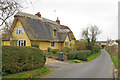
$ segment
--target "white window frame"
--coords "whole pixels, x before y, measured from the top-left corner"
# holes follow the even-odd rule
[[[55,47],[55,42],[51,42],[51,47]],[[52,46],[52,43],[54,43],[54,46]]]
[[[23,46],[26,46],[26,40],[18,40],[18,46],[22,46],[23,43]],[[21,42],[19,43],[19,42]],[[20,44],[20,45],[19,44]]]
[[[23,34],[23,28],[16,28],[16,34]]]
[[[65,41],[65,46],[70,46],[69,45],[69,41]],[[67,44],[68,45],[66,45],[66,44]]]

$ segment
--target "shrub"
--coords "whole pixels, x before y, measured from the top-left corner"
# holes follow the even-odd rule
[[[53,54],[55,53],[49,52],[47,53],[49,54]]]
[[[39,48],[39,45],[30,45],[33,47]]]
[[[77,59],[80,60],[87,61],[87,55],[85,51],[83,50],[79,50],[81,51],[77,51]]]
[[[3,57],[2,62],[2,68],[3,72],[2,70],[2,75],[8,75],[6,74],[16,73],[20,72],[34,69],[43,67],[46,61],[45,55],[43,53],[40,49],[31,47],[27,47],[13,46],[3,46],[2,49],[2,59]]]
[[[83,41],[76,41],[74,46],[76,50],[86,50],[86,46],[87,42]]]
[[[51,52],[52,48],[48,47],[48,52]]]
[[[95,53],[99,52],[100,48],[101,49],[99,45],[95,45],[93,46],[91,51],[93,52],[91,53]]]
[[[68,53],[70,49],[67,47],[63,47],[62,50],[63,51],[61,52]]]
[[[56,50],[52,50],[51,52],[55,54],[59,51]]]
[[[76,59],[76,53],[78,52],[74,51],[70,51],[69,53],[68,51],[67,58],[69,60]]]
[[[84,50],[87,55],[87,57],[91,55],[92,54],[91,50]]]

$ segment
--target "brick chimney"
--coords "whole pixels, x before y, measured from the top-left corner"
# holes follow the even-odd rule
[[[58,17],[57,18],[56,22],[59,24],[60,24],[60,21]]]
[[[39,12],[34,15],[39,16],[37,17],[41,18],[41,16],[40,12]]]

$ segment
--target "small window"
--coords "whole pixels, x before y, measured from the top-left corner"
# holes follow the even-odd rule
[[[55,42],[51,42],[51,47],[55,47]]]
[[[23,34],[23,28],[16,28],[16,34]]]
[[[53,35],[56,36],[57,32],[58,31],[54,30]]]
[[[26,40],[18,40],[18,46],[26,46]]]
[[[65,46],[69,46],[69,42],[67,41],[65,41]]]

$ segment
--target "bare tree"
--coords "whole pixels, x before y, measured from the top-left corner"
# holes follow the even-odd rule
[[[13,0],[0,0],[0,26],[6,25],[4,26],[8,27],[9,26],[7,22],[7,18],[8,19],[15,14],[15,11],[16,13],[19,9],[20,5],[17,1]]]
[[[84,29],[83,28],[82,34],[83,38],[89,43],[87,45],[90,47],[94,46],[96,42],[97,37],[101,32],[98,28],[97,26],[91,26],[89,27],[88,27]],[[89,49],[90,49],[90,48],[89,47]]]

